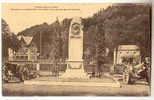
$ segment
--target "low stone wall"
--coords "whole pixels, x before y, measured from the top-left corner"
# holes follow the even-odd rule
[[[110,72],[110,67],[113,65],[111,64],[105,64],[99,67],[101,68],[99,69],[95,66],[97,65],[92,65],[88,64],[90,65],[84,65],[84,68],[86,72],[99,72],[101,70],[103,72]]]
[[[56,69],[53,64],[40,64],[40,70],[43,71],[54,71]],[[59,71],[65,71],[67,66],[66,64],[62,64],[61,66],[57,68]]]
[[[61,72],[65,72],[66,68],[67,68],[67,64],[63,64],[59,67],[57,68],[53,66],[55,65],[51,64],[40,64],[40,71],[43,75],[47,75],[50,74],[50,76],[53,72],[58,71],[61,73]],[[84,68],[85,72],[90,73],[95,72],[99,72],[99,69],[95,66],[97,65],[92,64],[94,65],[90,64],[86,65],[88,64],[84,64]],[[109,64],[104,64],[104,67],[103,64],[100,68],[101,71],[104,72],[110,72],[110,67],[113,65]]]

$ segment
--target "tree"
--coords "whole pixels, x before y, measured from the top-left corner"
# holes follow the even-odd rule
[[[59,21],[57,18],[57,22],[56,20],[54,30],[55,34],[55,38],[53,42],[54,48],[54,57],[53,55],[54,59],[54,68],[55,70],[54,71],[56,76],[60,74],[58,74],[59,72],[59,68],[61,65],[61,61],[63,57],[62,52],[63,54],[63,48],[62,47],[64,43],[62,39],[62,35],[61,26]]]
[[[97,63],[97,67],[99,74],[100,77],[102,71],[101,66],[104,65],[105,61],[105,39],[104,35],[105,37],[104,28],[104,24],[102,23],[100,24],[98,24],[97,29],[98,27],[98,32],[96,34],[96,55]]]
[[[2,54],[3,60],[8,57],[8,48],[10,48],[15,51],[19,51],[17,50],[19,49],[21,45],[20,46],[20,41],[18,40],[16,35],[10,31],[10,29],[8,25],[5,21],[5,20],[2,19]]]

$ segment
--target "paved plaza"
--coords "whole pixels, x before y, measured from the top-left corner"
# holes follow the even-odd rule
[[[6,83],[8,84],[3,84],[3,95],[6,96],[146,96],[150,95],[149,88],[149,86],[144,84],[126,85],[122,85],[122,87],[104,87],[92,86],[94,87],[88,86],[61,86],[43,85],[24,85],[24,83]]]
[[[128,85],[122,83],[122,80],[119,80],[117,79],[121,77],[113,76],[112,78],[107,75],[109,74],[105,73],[106,77],[100,79],[96,78],[87,80],[75,79],[70,80],[66,79],[59,80],[55,77],[56,78],[50,77],[42,77],[31,80],[28,81],[29,84],[22,83],[4,83],[2,87],[3,89],[3,95],[6,96],[149,96],[150,94],[150,89],[149,85],[144,81],[146,80],[138,81],[134,84]],[[91,85],[93,86],[87,85],[91,82],[101,83],[103,84],[110,83],[114,86],[97,86]],[[62,83],[58,84],[50,84],[50,80],[52,82],[77,82],[78,84],[79,85],[67,84],[67,85]],[[114,80],[112,80],[113,78],[118,80],[120,87],[118,86],[113,87],[115,86],[113,85],[117,85]],[[78,83],[86,83],[86,85],[80,84]],[[30,84],[31,83],[30,81],[34,82],[34,84]],[[38,82],[39,84],[36,83]],[[42,83],[43,81],[43,85]],[[47,84],[44,84],[45,83]]]

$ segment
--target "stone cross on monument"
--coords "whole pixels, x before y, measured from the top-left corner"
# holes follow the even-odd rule
[[[83,62],[83,58],[82,60],[83,54],[83,29],[82,31],[83,26],[81,20],[81,18],[77,17],[75,18],[73,18],[70,25],[69,34],[69,44],[68,48],[69,46],[68,51],[69,52],[68,55],[69,53],[68,58],[69,56],[67,63],[67,68],[65,72],[61,77],[62,78],[73,78],[88,79],[89,77],[84,71]]]

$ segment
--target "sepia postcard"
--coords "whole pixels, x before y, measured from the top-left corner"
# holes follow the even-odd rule
[[[2,67],[1,65],[2,73],[2,95],[5,96],[151,96],[151,49],[152,45],[151,22],[151,6],[146,3],[2,3],[1,29],[2,39]]]

